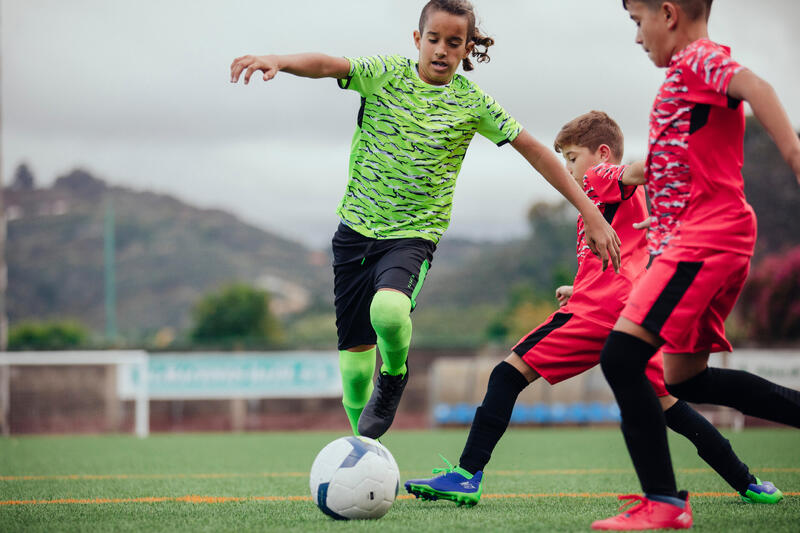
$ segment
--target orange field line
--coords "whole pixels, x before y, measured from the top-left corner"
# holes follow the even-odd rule
[[[273,496],[231,497],[218,497],[208,496],[189,495],[180,497],[151,497],[129,498],[99,498],[77,499],[71,498],[48,500],[14,500],[0,501],[0,505],[28,505],[51,504],[96,504],[119,503],[149,503],[172,502],[201,503],[218,503],[252,501],[309,501],[312,499],[308,496],[289,496],[285,497]]]
[[[96,474],[44,475],[0,475],[0,481],[34,481],[57,480],[81,480],[170,479],[214,479],[237,478],[278,478],[307,477],[309,473],[301,472],[256,472],[254,473],[209,473],[187,474],[182,473],[170,474]],[[624,469],[552,469],[530,470],[506,470],[490,471],[491,475],[503,476],[520,475],[579,475],[602,474],[631,474],[635,471],[630,468]],[[754,468],[753,470],[761,473],[765,472],[774,473],[800,473],[800,468],[796,467],[786,468]],[[691,474],[712,473],[711,468],[682,468],[675,471],[684,474]]]
[[[198,504],[206,504],[256,501],[279,502],[302,501],[311,501],[311,496],[267,496],[227,497],[188,495],[180,497],[150,497],[128,498],[67,498],[48,500],[12,500],[0,501],[0,506],[39,505],[60,504],[102,504],[125,503],[147,503],[180,502]],[[484,494],[482,498],[493,499],[531,499],[554,498],[612,498],[621,494],[606,492],[604,493],[538,493]],[[699,492],[690,494],[694,498],[719,497],[730,497],[737,496],[737,493],[719,492]],[[399,495],[398,499],[405,500],[412,499],[413,495]],[[800,496],[800,492],[786,492],[785,496]]]
[[[597,469],[551,469],[529,470],[508,470],[490,471],[494,475],[575,475],[598,474],[625,474],[634,472],[633,468],[621,468],[617,469],[599,468]],[[753,470],[759,472],[800,473],[800,467],[788,467],[784,468],[753,468]],[[709,468],[676,468],[675,472],[685,474],[692,474],[713,473],[714,471]]]
[[[260,473],[210,473],[188,474],[179,473],[175,474],[102,474],[98,475],[92,474],[48,475],[30,475],[8,476],[0,476],[0,481],[77,480],[111,480],[134,479],[205,479],[228,478],[300,477],[307,477],[309,473],[293,472],[276,473],[268,472]]]

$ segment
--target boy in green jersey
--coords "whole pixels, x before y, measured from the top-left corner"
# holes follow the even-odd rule
[[[476,29],[474,9],[467,0],[431,0],[424,6],[413,39],[419,54],[417,62],[400,56],[345,58],[316,54],[245,56],[235,59],[231,66],[231,82],[237,82],[244,73],[245,85],[257,70],[266,82],[282,71],[309,78],[337,78],[340,88],[358,91],[362,98],[351,148],[348,185],[337,211],[341,222],[333,238],[335,304],[343,390],[343,404],[354,433],[377,439],[389,429],[408,378],[407,355],[412,331],[410,317],[438,242],[449,223],[455,182],[471,139],[478,132],[499,146],[510,143],[536,170],[579,210],[585,222],[587,243],[606,268],[609,259],[618,271],[620,252],[618,236],[549,149],[537,141],[492,98],[465,77],[455,73],[461,63],[466,71],[473,69],[470,54],[480,62],[488,62],[487,48],[495,42]],[[372,381],[378,344],[383,362],[374,389]]]

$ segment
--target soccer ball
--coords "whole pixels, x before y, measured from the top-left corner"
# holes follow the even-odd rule
[[[310,475],[310,487],[312,498],[323,513],[338,520],[355,519],[373,519],[382,517],[389,509],[397,496],[400,479],[398,466],[388,449],[375,440],[369,438],[349,436],[337,439],[324,447],[313,462]]]

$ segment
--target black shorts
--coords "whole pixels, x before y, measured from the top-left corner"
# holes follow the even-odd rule
[[[431,263],[436,244],[424,238],[377,239],[366,237],[341,223],[332,239],[336,320],[339,351],[356,346],[376,344],[377,338],[370,321],[370,306],[374,295],[379,289],[390,288],[404,293],[411,299],[412,311],[416,305],[416,299]]]

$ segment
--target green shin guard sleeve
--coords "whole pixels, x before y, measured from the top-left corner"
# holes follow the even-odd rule
[[[381,371],[393,375],[400,375],[406,373],[406,363],[412,331],[412,326],[410,318],[411,302],[409,298],[400,292],[383,290],[377,292],[373,298],[370,309],[371,324],[377,335],[377,343],[383,363]]]
[[[357,428],[358,420],[363,409],[369,399],[373,389],[373,377],[376,359],[376,350],[373,348],[363,352],[351,352],[344,350],[339,351],[340,370],[342,379],[343,393],[342,402],[354,434],[358,435]]]

